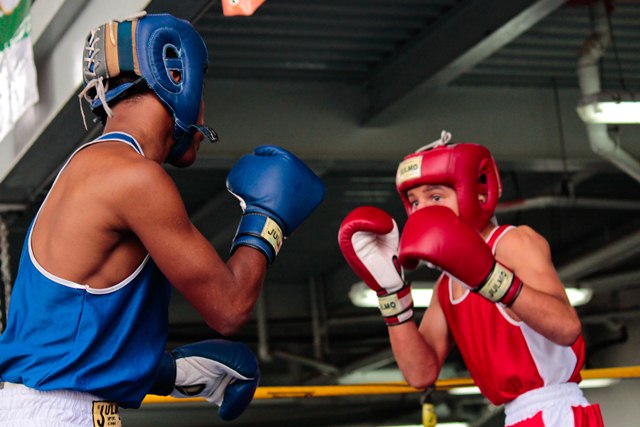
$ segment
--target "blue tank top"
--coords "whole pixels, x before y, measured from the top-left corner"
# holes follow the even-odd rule
[[[0,336],[0,381],[20,383],[38,390],[71,390],[90,393],[106,400],[118,402],[121,406],[137,408],[154,382],[158,364],[165,348],[168,328],[168,308],[171,291],[171,286],[148,255],[131,275],[119,283],[105,289],[95,289],[54,276],[39,265],[31,250],[31,233],[37,214],[29,228],[21,254],[19,269],[11,296],[7,328]],[[80,149],[103,140],[116,140],[129,144],[143,156],[142,150],[131,135],[110,132],[74,151],[68,162]]]

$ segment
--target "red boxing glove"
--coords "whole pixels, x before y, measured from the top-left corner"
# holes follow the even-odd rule
[[[410,286],[404,280],[402,270],[397,261],[397,255],[399,240],[399,233],[397,225],[390,215],[378,208],[367,206],[357,208],[347,215],[341,224],[338,237],[340,249],[351,268],[378,296],[380,309],[386,323],[390,326],[400,324],[413,318],[413,303]]]
[[[494,302],[500,302],[507,306],[511,305],[519,294],[523,285],[521,280],[510,270],[496,261],[489,247],[476,230],[464,222],[450,209],[442,206],[434,206],[418,210],[409,217],[400,240],[399,261],[403,267],[414,269],[422,259],[442,269],[462,282],[471,290]]]

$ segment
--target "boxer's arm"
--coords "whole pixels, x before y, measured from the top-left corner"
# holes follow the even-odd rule
[[[412,321],[388,328],[392,350],[396,361],[407,383],[416,388],[425,388],[433,384],[437,379],[445,360],[451,349],[452,339],[442,310],[438,302],[436,286],[429,307],[424,314],[419,327]]]
[[[504,235],[499,241],[496,250],[496,259],[511,269],[522,281],[524,285],[519,296],[509,308],[510,314],[517,319],[523,321],[529,326],[548,339],[560,345],[571,345],[578,337],[581,332],[580,320],[575,310],[570,304],[563,284],[559,278],[552,261],[549,245],[545,239],[531,228],[526,226],[520,226]]]
[[[239,248],[229,260],[225,263],[210,243],[191,223],[182,200],[174,183],[162,167],[149,161],[144,166],[140,165],[132,172],[136,179],[123,179],[124,187],[118,196],[120,200],[114,208],[122,219],[123,226],[138,237],[162,272],[173,285],[203,317],[209,326],[222,334],[232,333],[247,321],[259,295],[266,269],[266,259],[258,250],[247,247]]]

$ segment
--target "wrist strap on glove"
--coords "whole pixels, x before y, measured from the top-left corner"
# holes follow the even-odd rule
[[[281,225],[265,213],[256,211],[252,212],[246,212],[242,217],[232,244],[231,254],[238,246],[242,245],[252,247],[262,252],[267,259],[267,263],[271,264],[275,259],[282,246],[284,239],[284,233]]]
[[[494,302],[499,302],[508,307],[511,306],[520,293],[523,286],[522,281],[510,270],[496,261],[488,276],[481,287],[477,288],[477,292],[484,297]]]
[[[414,314],[413,309],[413,302],[410,284],[407,284],[395,292],[378,295],[379,307],[387,326],[395,326],[406,322],[412,319]]]

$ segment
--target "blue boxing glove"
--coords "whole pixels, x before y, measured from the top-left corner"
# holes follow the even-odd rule
[[[156,382],[148,393],[158,395],[169,395],[179,398],[201,397],[219,406],[219,417],[226,421],[232,420],[241,415],[251,402],[259,381],[260,373],[256,357],[248,347],[241,343],[218,339],[212,339],[182,346],[171,351],[165,352],[159,366]]]
[[[282,245],[284,239],[290,235],[315,209],[324,199],[325,187],[320,178],[299,159],[287,150],[274,146],[260,146],[251,154],[245,155],[234,165],[227,178],[227,189],[239,199],[243,211],[243,215],[232,243],[231,253],[241,245],[250,246],[263,252],[269,264],[273,262]]]

